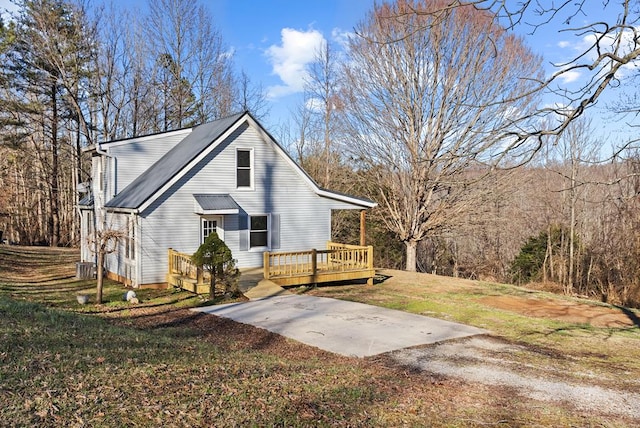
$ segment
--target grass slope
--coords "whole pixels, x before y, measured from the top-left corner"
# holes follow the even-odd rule
[[[383,356],[367,359],[355,359],[330,354],[252,327],[185,309],[201,302],[190,294],[168,290],[140,290],[141,305],[122,303],[123,287],[107,281],[105,305],[77,305],[75,293],[93,291],[94,283],[72,278],[76,251],[0,246],[0,426],[487,426],[633,426],[634,421],[597,412],[576,412],[569,403],[552,403],[523,400],[516,390],[468,383],[398,367]],[[502,285],[452,282],[434,276],[429,283],[392,283],[368,287],[359,285],[310,290],[314,294],[323,294],[452,319],[490,329],[504,340],[525,344],[531,352],[511,356],[523,366],[554,365],[578,380],[587,373],[596,374],[604,385],[633,389],[640,374],[640,335],[637,328],[627,329],[598,328],[524,316],[484,306],[480,298],[496,294],[528,292]]]

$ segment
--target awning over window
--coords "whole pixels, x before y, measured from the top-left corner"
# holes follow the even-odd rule
[[[224,214],[238,214],[240,209],[239,205],[236,202],[229,194],[194,194],[195,204],[194,210],[196,214],[206,215],[211,214],[223,215]]]

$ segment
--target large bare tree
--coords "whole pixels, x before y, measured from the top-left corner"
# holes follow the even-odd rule
[[[516,29],[531,34],[542,31],[549,31],[550,25],[561,28],[561,34],[575,36],[583,43],[573,57],[561,63],[553,64],[554,72],[539,81],[536,89],[556,97],[557,101],[554,105],[548,104],[534,112],[536,117],[553,119],[538,123],[546,125],[520,131],[516,135],[519,140],[526,140],[533,137],[542,138],[548,135],[560,135],[571,122],[584,114],[587,109],[594,106],[602,97],[603,93],[612,93],[618,89],[620,102],[615,103],[614,111],[619,117],[637,117],[640,110],[637,94],[628,98],[629,90],[635,92],[634,78],[638,76],[631,72],[640,57],[640,36],[637,29],[640,19],[640,5],[637,0],[601,1],[587,0],[563,1],[543,0],[523,0],[518,2],[506,0],[455,0],[440,3],[437,13],[446,14],[454,9],[471,7],[490,13],[495,21],[510,29]],[[564,78],[576,72],[583,74],[582,83],[570,86],[562,82]],[[631,137],[620,149],[637,140]],[[414,12],[423,13],[417,7]],[[598,15],[590,15],[594,10]]]
[[[441,9],[445,1],[401,1],[377,6],[357,28],[358,36],[351,40],[346,75],[349,90],[347,102],[350,137],[348,147],[359,167],[370,172],[369,181],[371,196],[381,203],[387,227],[396,233],[406,246],[406,270],[416,270],[416,251],[418,243],[430,233],[443,228],[463,214],[475,202],[474,187],[491,168],[502,163],[515,162],[533,149],[504,136],[515,134],[529,125],[512,120],[535,109],[535,98],[527,95],[541,76],[540,59],[527,48],[521,39],[509,33],[494,21],[491,14],[468,7]]]
[[[316,141],[316,160],[321,161],[322,169],[315,178],[324,187],[331,187],[332,166],[337,160],[334,154],[335,150],[333,141],[339,138],[339,115],[344,111],[339,95],[341,90],[338,72],[339,64],[337,54],[331,44],[325,41],[317,50],[314,60],[309,67],[309,75],[305,83],[305,92],[307,96],[307,108],[310,114],[313,137]]]

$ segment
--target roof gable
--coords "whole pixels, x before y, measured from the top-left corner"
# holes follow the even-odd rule
[[[152,166],[138,177],[104,206],[111,210],[143,211],[158,197],[185,174],[205,156],[209,153],[242,124],[246,122],[260,133],[265,141],[273,147],[302,178],[318,196],[333,199],[363,208],[371,208],[377,206],[375,202],[362,198],[346,195],[320,188],[313,180],[248,112],[244,112],[195,127],[192,132]]]
[[[190,163],[231,128],[243,114],[237,114],[232,116],[195,127],[192,132],[148,169],[141,174],[116,196],[107,203],[104,207],[137,210],[164,186],[177,176]]]

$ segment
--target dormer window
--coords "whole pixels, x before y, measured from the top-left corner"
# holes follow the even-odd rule
[[[253,163],[252,154],[252,150],[248,149],[238,149],[236,152],[237,182],[237,188],[253,188],[253,174],[252,167]]]

